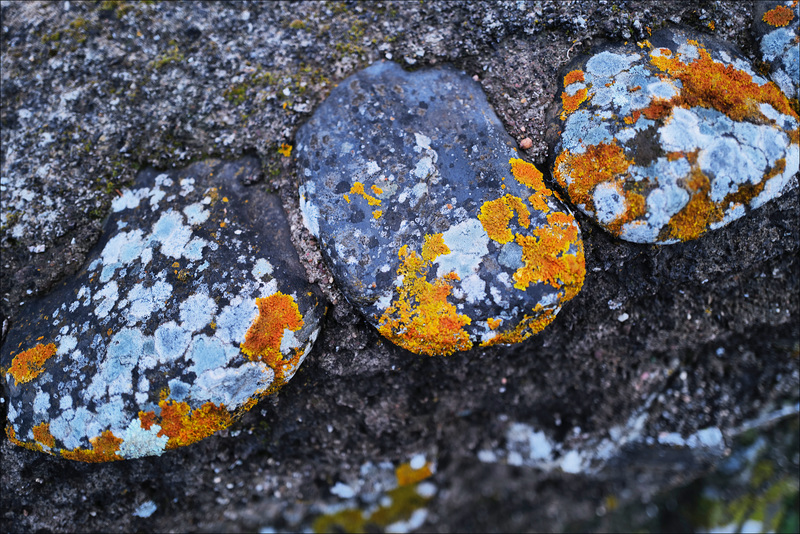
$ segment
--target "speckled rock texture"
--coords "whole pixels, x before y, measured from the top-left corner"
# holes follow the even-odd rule
[[[514,141],[506,132],[478,85],[468,75],[446,67],[406,73],[397,63],[381,61],[343,81],[297,133],[297,159],[301,175],[300,206],[306,226],[316,236],[343,293],[385,337],[413,352],[424,354],[448,354],[474,346],[520,342],[549,324],[563,305],[580,291],[585,273],[583,245],[575,219],[544,184],[541,174],[534,166],[518,158]]]
[[[318,293],[306,281],[289,237],[288,225],[277,197],[246,188],[241,181],[260,172],[254,157],[232,162],[210,160],[172,172],[141,171],[132,187],[115,199],[103,234],[84,268],[39,302],[31,303],[8,336],[0,360],[9,389],[7,435],[15,444],[76,460],[96,462],[163,454],[164,450],[191,444],[229,425],[267,393],[274,392],[294,375],[319,333],[319,322],[325,308]]]
[[[554,149],[553,177],[576,206],[614,235],[631,242],[667,244],[690,240],[730,223],[795,186],[800,158],[800,128],[797,112],[777,86],[755,73],[752,65],[730,46],[700,33],[666,28],[646,40],[614,46],[605,46],[575,60],[564,71],[559,101],[549,131]]]
[[[800,3],[795,0],[784,0],[780,1],[771,0],[755,2],[753,28],[755,36],[759,44],[760,54],[760,60],[768,64],[770,77],[789,98],[796,99],[800,96]]]
[[[277,394],[266,396],[229,427],[191,446],[133,460],[89,464],[31,451],[0,439],[0,531],[13,533],[136,532],[304,532],[316,529],[409,530],[428,532],[583,532],[688,531],[700,525],[670,523],[684,501],[671,502],[670,489],[701,482],[749,435],[777,454],[781,447],[767,429],[791,418],[796,437],[800,375],[800,189],[794,189],[747,215],[700,238],[667,246],[642,245],[617,239],[578,212],[587,271],[583,288],[548,327],[520,344],[477,348],[445,357],[415,357],[386,339],[338,292],[314,237],[303,226],[297,195],[302,176],[296,164],[296,131],[344,79],[384,58],[413,70],[447,65],[476,79],[505,128],[520,145],[520,157],[536,164],[550,181],[545,138],[547,106],[560,99],[564,65],[597,44],[644,40],[666,25],[681,25],[735,44],[751,62],[760,60],[759,46],[752,33],[753,3],[739,0],[626,0],[608,1],[558,0],[322,2],[70,2],[0,2],[0,310],[3,342],[34,300],[83,267],[119,191],[131,187],[139,168],[177,169],[212,156],[228,161],[252,154],[261,164],[249,196],[271,191],[280,196],[304,271],[332,303],[314,347],[294,377]],[[797,478],[800,448],[794,445],[772,464],[774,479]],[[426,479],[402,486],[400,472],[406,481],[421,457],[434,468]],[[0,376],[0,425],[5,436],[8,384]],[[775,496],[765,471],[759,471],[759,490]],[[780,501],[797,510],[797,497]],[[690,503],[700,503],[700,492],[691,491]]]

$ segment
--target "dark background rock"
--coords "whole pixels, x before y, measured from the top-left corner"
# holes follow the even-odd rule
[[[527,156],[540,165],[546,157],[544,112],[555,96],[558,69],[593,40],[642,39],[666,21],[714,31],[755,59],[750,2],[510,2],[492,3],[396,3],[208,4],[46,3],[10,2],[2,5],[2,160],[1,311],[5,330],[23,304],[81,265],[119,187],[132,180],[136,166],[178,167],[207,154],[231,158],[246,152],[259,156],[269,189],[279,192],[292,222],[292,234],[307,272],[335,302],[316,347],[294,379],[277,396],[266,399],[227,432],[161,457],[102,465],[72,463],[14,447],[5,440],[0,447],[0,528],[6,531],[225,531],[303,528],[339,498],[329,491],[336,482],[355,483],[365,462],[401,464],[420,452],[438,465],[431,480],[437,487],[425,530],[563,530],[569,522],[593,518],[613,495],[620,507],[650,502],[658,493],[708,472],[726,453],[731,440],[747,422],[789,404],[788,415],[797,412],[800,296],[800,209],[797,189],[742,219],[695,241],[662,248],[620,243],[580,216],[588,273],[584,289],[545,331],[518,347],[475,351],[445,358],[411,357],[383,340],[335,293],[313,241],[301,227],[291,160],[278,152],[333,85],[388,53],[409,68],[446,62],[477,77],[512,137],[533,139]],[[578,473],[508,463],[509,425],[523,422],[559,445],[554,463],[573,450],[589,460],[598,445],[639,417],[644,419],[627,444]],[[678,433],[684,438],[714,426],[721,430],[725,447],[706,449],[659,444],[658,437]],[[150,499],[157,509],[146,519],[131,514]],[[479,451],[493,451],[500,462],[479,462]],[[62,96],[80,88],[74,101]]]

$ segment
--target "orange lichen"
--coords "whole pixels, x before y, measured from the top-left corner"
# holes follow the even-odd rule
[[[515,236],[507,226],[516,212],[519,225],[527,229],[530,224],[530,212],[522,200],[515,196],[508,194],[493,201],[488,201],[483,204],[477,217],[490,238],[499,243],[505,244],[511,241]]]
[[[256,304],[259,310],[259,315],[250,326],[245,336],[245,340],[239,347],[251,360],[267,362],[281,357],[280,346],[285,330],[298,331],[303,325],[303,318],[293,297],[279,292],[267,297],[256,299]]]
[[[154,411],[145,412],[140,410],[138,413],[141,428],[145,430],[150,430],[151,426],[156,423],[156,415]]]
[[[166,445],[167,450],[195,443],[232,424],[233,418],[224,406],[217,406],[209,401],[193,411],[187,403],[170,400],[158,402],[161,409],[161,429],[157,436],[167,436],[169,439]]]
[[[503,321],[503,319],[499,318],[488,318],[487,321],[487,325],[490,329],[495,330],[499,327],[500,327]]]
[[[556,316],[556,311],[549,309],[545,309],[538,303],[533,311],[535,315],[525,315],[523,319],[513,328],[505,332],[502,332],[490,339],[481,343],[481,347],[486,347],[501,344],[511,344],[521,342],[533,335],[539,332],[552,322]]]
[[[686,181],[686,189],[693,193],[687,205],[676,214],[672,216],[667,226],[662,231],[663,237],[659,235],[661,240],[676,239],[683,241],[695,239],[705,232],[711,223],[721,220],[724,214],[721,208],[710,199],[710,183],[708,177],[695,166],[691,172],[690,176]]]
[[[348,193],[353,194],[357,194],[362,196],[367,201],[370,206],[380,205],[382,200],[369,195],[365,192],[364,185],[360,182],[355,182]],[[345,196],[349,203],[349,197]]]
[[[293,146],[288,144],[282,143],[278,149],[278,152],[285,157],[290,157],[290,156]]]
[[[382,216],[383,212],[382,210],[376,210],[372,212],[372,215],[375,220],[376,219],[380,218]]]
[[[793,20],[794,16],[793,10],[783,5],[777,5],[775,8],[765,12],[762,18],[763,22],[775,27],[783,27],[789,25],[792,20]]]
[[[557,289],[563,288],[564,292],[563,300],[569,300],[577,294],[582,287],[585,274],[585,261],[582,241],[578,238],[578,224],[571,215],[561,212],[553,212],[547,216],[548,226],[536,228],[530,236],[517,234],[516,241],[522,248],[522,258],[525,265],[516,270],[513,277],[517,289],[524,290],[532,283],[546,283]]]
[[[44,371],[44,363],[57,352],[56,344],[52,343],[45,345],[40,343],[30,349],[22,352],[14,357],[8,372],[14,378],[17,385],[29,382],[39,375]]]
[[[615,144],[599,143],[601,144],[589,146],[583,154],[572,154],[567,150],[562,151],[557,158],[554,167],[554,177],[559,184],[567,190],[572,201],[576,204],[584,204],[588,210],[593,210],[592,192],[599,183],[619,181],[628,175],[628,167],[634,162],[625,156],[622,148]]]
[[[680,80],[683,85],[680,94],[667,101],[662,101],[649,112],[644,112],[645,116],[659,118],[663,116],[665,103],[669,105],[669,109],[676,106],[691,107],[703,107],[718,110],[734,120],[753,119],[759,122],[767,120],[758,105],[766,102],[781,113],[798,118],[786,97],[774,83],[759,85],[753,81],[749,74],[732,66],[716,62],[705,48],[690,39],[689,43],[698,47],[698,58],[686,65],[679,57],[651,56],[651,63],[661,70]]]
[[[565,75],[564,80],[564,85],[565,87],[573,83],[578,82],[583,82],[585,79],[584,72],[581,70],[573,70]]]
[[[546,195],[550,195],[551,191],[545,186],[542,173],[532,164],[517,158],[511,158],[509,161],[512,173],[518,182]]]
[[[49,423],[43,422],[35,426],[34,426],[32,430],[34,438],[37,442],[50,448],[55,447],[55,438],[50,432],[49,427]]]
[[[559,117],[563,120],[566,120],[567,116],[576,110],[588,97],[588,88],[581,88],[572,95],[568,95],[567,92],[562,92],[561,96],[562,102],[562,108],[563,110]]]
[[[77,448],[70,451],[64,450],[60,451],[61,456],[67,459],[92,463],[120,460],[124,458],[116,454],[124,440],[115,436],[110,430],[106,430],[101,435],[89,439],[92,449],[85,449]]]
[[[413,251],[409,251],[406,244],[397,252],[401,263],[396,272],[403,280],[401,285],[395,289],[397,296],[378,321],[380,333],[402,347],[419,354],[436,355],[449,355],[456,351],[469,349],[471,345],[468,333],[462,329],[472,321],[467,315],[458,314],[455,306],[447,301],[452,289],[451,282],[459,277],[453,272],[437,278],[431,283],[426,280],[426,276],[432,262],[438,254],[436,250],[442,250],[443,241],[435,236],[426,236],[426,245],[421,256]]]
[[[398,486],[405,486],[419,482],[428,478],[433,474],[433,466],[431,462],[426,462],[420,469],[413,469],[409,463],[402,464],[395,469]]]
[[[43,451],[41,444],[34,442],[24,442],[17,439],[15,431],[11,423],[6,423],[6,434],[10,442],[16,445],[30,450],[39,452]]]
[[[369,188],[373,191],[373,192],[375,195],[379,195],[383,193],[383,190],[378,186],[374,184]]]

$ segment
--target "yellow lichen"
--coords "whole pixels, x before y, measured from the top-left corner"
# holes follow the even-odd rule
[[[171,449],[195,443],[232,424],[233,418],[224,406],[217,406],[209,401],[193,411],[187,403],[171,400],[163,400],[158,403],[161,409],[160,422],[161,429],[157,436],[168,436],[168,441],[165,448]]]
[[[446,300],[452,290],[451,282],[458,279],[457,275],[451,272],[430,282],[425,279],[433,260],[447,248],[440,235],[426,236],[422,257],[413,251],[409,251],[406,244],[397,252],[401,263],[396,272],[402,279],[402,284],[395,289],[396,293],[395,299],[379,319],[379,328],[380,333],[400,346],[416,353],[431,355],[449,355],[456,351],[469,349],[471,345],[468,333],[462,329],[472,321],[467,315],[458,314],[455,306]]]
[[[382,210],[374,210],[372,213],[373,218],[376,219],[380,218],[382,216],[383,212]]]
[[[563,300],[569,300],[579,292],[583,284],[585,273],[585,263],[583,245],[578,235],[578,225],[571,215],[561,212],[553,212],[547,216],[548,226],[535,228],[530,236],[517,234],[516,241],[522,248],[524,266],[519,268],[514,274],[515,288],[524,290],[532,283],[546,283],[557,289],[562,288],[564,292]]]
[[[365,192],[364,185],[360,182],[355,182],[348,193],[353,194],[357,194],[362,196],[368,203],[371,206],[381,205],[381,200],[370,195]]]
[[[278,152],[285,157],[290,157],[290,156],[293,146],[285,143],[282,143],[278,149]]]
[[[521,342],[533,335],[539,332],[552,322],[556,316],[556,312],[551,309],[545,309],[538,303],[533,311],[534,315],[525,315],[523,319],[513,328],[505,332],[502,332],[490,339],[481,343],[481,347],[486,347],[501,344],[512,344]]]
[[[15,431],[11,423],[6,423],[6,434],[10,442],[17,446],[25,448],[30,450],[39,452],[43,451],[42,447],[40,443],[32,442],[24,442],[17,439]]]
[[[763,22],[775,27],[781,27],[788,26],[794,17],[793,10],[783,5],[777,5],[775,8],[765,12],[762,18]]]
[[[676,214],[672,216],[667,226],[662,232],[664,236],[659,238],[666,240],[675,239],[682,241],[694,239],[706,231],[711,223],[722,220],[724,214],[721,208],[710,199],[710,183],[708,178],[698,167],[693,167],[690,176],[686,181],[686,187],[692,195],[687,205]]]
[[[124,440],[115,436],[110,430],[106,430],[101,435],[89,439],[92,449],[85,449],[77,448],[70,451],[64,450],[60,451],[61,456],[67,459],[92,463],[120,460],[123,458],[116,454]]]
[[[44,363],[57,352],[56,345],[52,343],[45,345],[40,343],[30,349],[22,352],[13,358],[11,366],[7,371],[14,379],[17,385],[26,383],[32,380],[44,371]]]
[[[550,195],[552,192],[548,189],[544,183],[542,173],[533,165],[519,158],[511,158],[509,161],[512,173],[518,182],[544,195]]]
[[[49,423],[43,422],[33,427],[32,429],[34,438],[37,442],[50,448],[55,447],[55,439],[50,432],[49,427]]]
[[[530,224],[530,212],[521,199],[512,195],[507,195],[492,201],[488,201],[483,204],[477,217],[490,238],[499,243],[505,244],[511,241],[514,235],[508,226],[516,211],[518,222],[523,228],[528,228]]]
[[[499,318],[488,318],[487,321],[487,325],[491,330],[495,330],[500,327],[503,321],[503,319]]]
[[[430,477],[433,473],[433,464],[430,462],[426,462],[421,468],[415,469],[408,463],[404,463],[395,469],[398,486],[405,486],[417,483]]]

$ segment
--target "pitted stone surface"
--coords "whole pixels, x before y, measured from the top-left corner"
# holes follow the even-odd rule
[[[787,97],[797,99],[800,95],[800,32],[800,3],[796,0],[772,0],[756,2],[754,11],[754,29],[758,42],[758,49],[761,55],[760,59],[769,65],[771,79],[780,87]]]
[[[300,201],[305,224],[318,239],[342,292],[384,336],[406,349],[423,354],[448,354],[474,345],[519,342],[551,323],[561,306],[581,289],[585,272],[582,240],[575,219],[545,185],[536,167],[516,157],[515,141],[506,133],[478,85],[467,76],[447,67],[408,73],[393,62],[379,62],[342,82],[297,134],[297,153],[301,176]]]
[[[750,64],[733,49],[710,38],[667,29],[653,35],[651,40],[603,49],[573,62],[563,78],[559,101],[552,116],[548,134],[555,158],[552,174],[574,205],[616,236],[633,242],[667,244],[696,238],[709,230],[719,228],[774,198],[792,185],[798,169],[798,116],[778,87],[755,73]]]
[[[164,450],[193,443],[228,425],[257,401],[289,380],[307,355],[317,334],[324,305],[306,282],[289,237],[289,229],[278,198],[240,184],[240,176],[259,173],[258,160],[247,158],[231,163],[209,160],[172,172],[141,171],[133,187],[123,191],[115,201],[103,235],[84,268],[41,301],[30,304],[21,320],[13,327],[2,350],[2,365],[10,394],[6,430],[13,443],[75,460],[106,461],[161,454]]]

